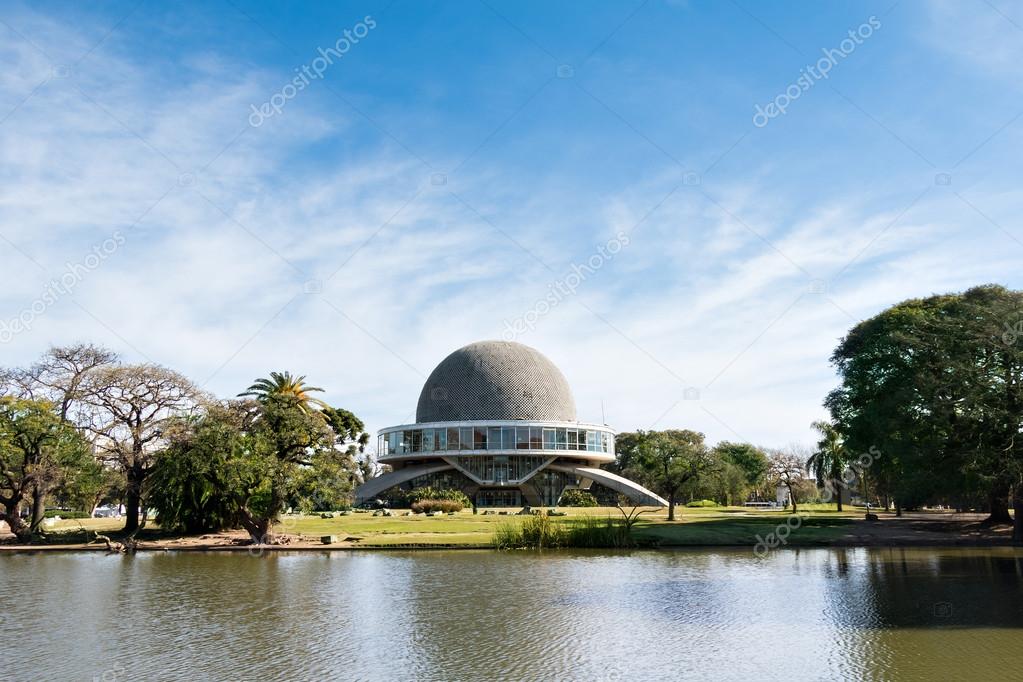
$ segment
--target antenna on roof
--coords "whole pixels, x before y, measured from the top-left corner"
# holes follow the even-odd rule
[[[601,402],[602,424],[606,426],[607,425],[604,407],[604,401],[602,397]]]

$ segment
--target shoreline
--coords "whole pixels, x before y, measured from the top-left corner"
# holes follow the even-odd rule
[[[521,549],[500,549],[489,543],[399,543],[379,544],[341,543],[325,544],[308,541],[280,544],[255,545],[212,543],[181,543],[152,541],[140,543],[137,553],[158,552],[178,552],[239,553],[260,554],[266,552],[300,552],[441,551],[484,550],[505,552],[524,551]],[[895,549],[927,549],[998,548],[1023,550],[1023,546],[1012,544],[1010,539],[995,538],[954,537],[941,540],[927,539],[903,539],[896,541],[881,538],[855,539],[842,538],[831,541],[791,542],[771,548],[771,550],[886,548]],[[703,551],[719,549],[727,550],[746,549],[753,551],[756,545],[747,543],[692,543],[688,544],[647,544],[629,548],[571,547],[543,548],[542,551],[605,550],[636,551]],[[101,544],[63,544],[17,545],[12,544],[0,545],[0,553],[22,554],[41,553],[89,553],[120,554]]]
[[[788,516],[757,513],[724,513],[720,510],[691,515],[674,523],[655,518],[634,529],[635,550],[683,550],[747,549],[752,552],[777,549],[828,548],[1013,548],[1011,525],[984,526],[984,514],[908,513],[901,517],[884,514],[876,521],[829,513],[807,515],[799,526],[785,532]],[[140,538],[137,552],[242,552],[253,554],[268,552],[428,551],[495,550],[493,539],[498,524],[514,522],[514,517],[447,516],[440,518],[414,517],[374,517],[360,515],[335,518],[305,517],[288,519],[277,527],[274,544],[252,545],[246,532],[235,530],[187,536],[162,533],[156,528]],[[40,544],[17,544],[9,533],[0,546],[0,553],[92,552],[121,553],[88,535],[100,529],[118,543],[120,533],[111,527],[86,529],[82,522],[70,522]],[[327,545],[320,539],[329,536],[336,539]]]

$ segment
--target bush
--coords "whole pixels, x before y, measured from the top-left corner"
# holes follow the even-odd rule
[[[62,519],[84,519],[92,517],[88,512],[64,510],[48,510],[44,512],[44,518],[54,518],[58,517]]]
[[[438,501],[442,500],[456,502],[460,504],[459,510],[472,505],[471,501],[462,491],[454,489],[437,489],[427,486],[414,489],[408,492],[405,498],[410,507],[421,501]]]
[[[425,499],[412,503],[411,510],[416,513],[431,513],[439,511],[447,513],[461,511],[464,506],[460,501],[440,499]]]
[[[598,506],[597,501],[593,495],[588,491],[576,489],[568,489],[563,492],[559,501],[559,505],[573,507],[594,507]]]
[[[691,501],[685,506],[691,508],[708,507],[712,507],[719,506],[717,502],[710,500],[703,499],[705,500],[697,500]]]

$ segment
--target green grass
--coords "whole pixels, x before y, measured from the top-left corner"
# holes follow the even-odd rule
[[[521,526],[526,516],[474,515],[468,510],[449,516],[432,517],[418,516],[375,517],[370,514],[355,514],[327,519],[316,516],[289,516],[277,527],[278,531],[312,536],[327,535],[359,537],[362,545],[429,544],[492,545],[498,533]],[[638,544],[656,544],[662,546],[716,545],[755,545],[758,535],[764,536],[786,521],[790,514],[780,510],[752,510],[736,507],[676,508],[676,521],[668,523],[666,510],[642,515],[633,530]],[[845,527],[855,518],[861,518],[861,510],[836,512],[833,505],[808,505],[799,509],[808,515],[798,530],[789,535],[789,544],[819,544],[844,535]],[[586,519],[622,519],[617,508],[562,508],[569,516],[552,519],[554,523],[577,526]]]
[[[317,515],[287,515],[275,528],[277,533],[298,534],[312,538],[327,535],[358,538],[358,544],[364,546],[434,545],[451,546],[492,546],[499,528],[519,528],[528,517],[509,515],[473,515],[468,509],[451,516],[403,516],[400,510],[392,517],[374,516],[370,513],[357,513],[325,519]],[[738,507],[711,507],[687,508],[679,506],[676,510],[676,522],[667,522],[665,509],[642,515],[634,528],[634,539],[640,545],[679,546],[708,545],[755,545],[758,535],[763,537],[785,522],[790,514],[780,510],[754,510]],[[839,515],[833,505],[804,505],[799,509],[808,514],[800,528],[789,535],[788,545],[822,544],[841,536],[852,519],[862,518],[862,510],[847,510]],[[62,520],[49,530],[47,544],[67,544],[87,542],[98,532],[116,536],[123,523],[123,519]],[[586,508],[561,508],[568,516],[552,518],[552,522],[567,526],[598,525],[608,518],[619,520],[622,514],[615,508],[590,507]],[[145,539],[159,539],[167,536],[151,522],[141,536]]]

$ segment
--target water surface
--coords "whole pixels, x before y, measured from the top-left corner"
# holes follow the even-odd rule
[[[608,552],[342,552],[269,554],[147,553],[132,557],[85,554],[0,554],[0,680],[266,680],[615,680],[992,679],[1023,672],[1023,552],[1006,549],[806,549],[777,551],[759,560],[748,551]]]

